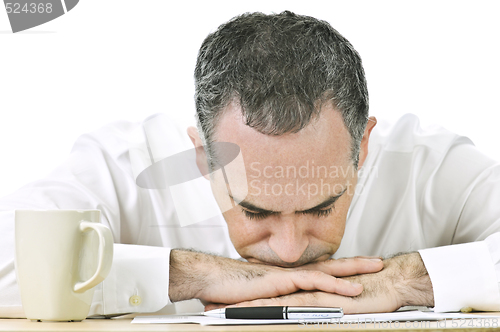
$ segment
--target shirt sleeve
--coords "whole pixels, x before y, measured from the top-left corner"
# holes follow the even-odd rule
[[[14,266],[14,210],[19,209],[97,209],[101,211],[101,222],[110,228],[114,238],[114,254],[112,268],[107,278],[96,287],[89,315],[109,315],[134,312],[156,312],[171,302],[168,295],[170,247],[136,245],[138,229],[143,218],[141,197],[130,168],[128,157],[128,145],[123,132],[130,129],[126,123],[121,126],[108,126],[93,134],[88,134],[79,138],[75,144],[68,160],[45,178],[25,186],[13,194],[0,199],[0,317],[24,317]]]
[[[98,315],[111,315],[123,313],[142,312],[156,312],[171,302],[168,295],[169,260],[170,248],[137,245],[115,244],[114,249],[113,265],[108,276],[96,289],[89,316]]]
[[[435,312],[459,311],[465,307],[480,311],[500,311],[500,203],[500,165],[482,154],[474,146],[466,144],[453,147],[432,180],[433,196],[428,197],[438,209],[441,202],[452,199],[453,211],[447,215],[454,220],[441,221],[450,223],[451,245],[419,250],[433,286],[435,307]]]
[[[419,250],[420,254],[431,279],[434,293],[435,312],[442,312],[459,311],[463,308],[471,308],[478,311],[500,311],[500,294],[499,290],[500,274],[499,247],[500,233],[496,233],[483,241]]]

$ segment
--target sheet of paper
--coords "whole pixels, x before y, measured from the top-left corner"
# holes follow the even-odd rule
[[[357,323],[361,324],[366,323],[397,321],[434,321],[448,319],[455,319],[478,318],[484,319],[491,318],[500,319],[500,316],[491,316],[456,313],[441,313],[414,311],[399,312],[374,314],[345,315],[340,320],[336,319],[318,320],[308,321],[310,323],[329,323],[333,324],[337,323]],[[133,319],[132,323],[154,324],[163,323],[167,324],[190,323],[194,323],[204,325],[254,325],[277,324],[300,324],[306,322],[303,320],[255,320],[233,319],[224,319],[202,316],[165,315],[157,316],[138,316]]]

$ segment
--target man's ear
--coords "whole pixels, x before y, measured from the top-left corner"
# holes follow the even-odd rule
[[[360,147],[359,161],[358,165],[358,169],[362,167],[365,161],[368,154],[368,148],[369,138],[372,130],[375,126],[377,124],[377,120],[376,118],[372,116],[373,117],[369,117],[367,125],[364,132]]]
[[[198,168],[203,176],[208,180],[209,178],[209,174],[207,158],[206,153],[197,129],[191,126],[187,128],[187,133],[191,140],[196,150],[196,161]]]

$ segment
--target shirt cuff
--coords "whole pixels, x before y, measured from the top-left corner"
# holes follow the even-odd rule
[[[421,256],[432,283],[434,295],[434,312],[442,312],[459,311],[463,308],[469,307],[478,311],[500,311],[500,294],[493,260],[486,242],[476,242],[419,250]]]
[[[114,254],[112,268],[107,278],[96,287],[91,308],[88,316],[103,315],[110,315],[126,313],[137,313],[156,312],[171,302],[168,295],[169,281],[169,272],[170,248],[137,245],[119,244],[114,244]]]

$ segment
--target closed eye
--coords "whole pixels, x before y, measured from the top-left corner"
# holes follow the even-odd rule
[[[334,207],[334,206],[331,207],[327,209],[319,210],[300,211],[296,213],[313,215],[317,217],[325,217],[329,215],[333,211]]]
[[[345,188],[340,194],[330,197],[323,202],[314,207],[307,210],[297,211],[294,213],[312,215],[318,217],[325,217],[329,215],[333,211],[335,202],[346,192],[347,188]],[[249,220],[261,220],[266,218],[272,215],[277,215],[282,213],[278,211],[267,210],[260,208],[249,202],[243,201],[239,201],[242,211]],[[229,197],[234,200],[232,196]]]
[[[279,214],[280,213],[274,212],[261,212],[257,213],[248,211],[249,210],[242,209],[242,210],[247,218],[251,220],[261,220],[273,215]],[[329,215],[330,215],[334,208],[333,206],[328,209],[320,210],[299,211],[296,213],[311,215],[318,217],[325,217]]]
[[[274,214],[280,214],[277,212],[258,212],[260,213],[253,212],[247,211],[249,210],[242,209],[242,210],[247,218],[251,220],[261,220],[266,218]]]

